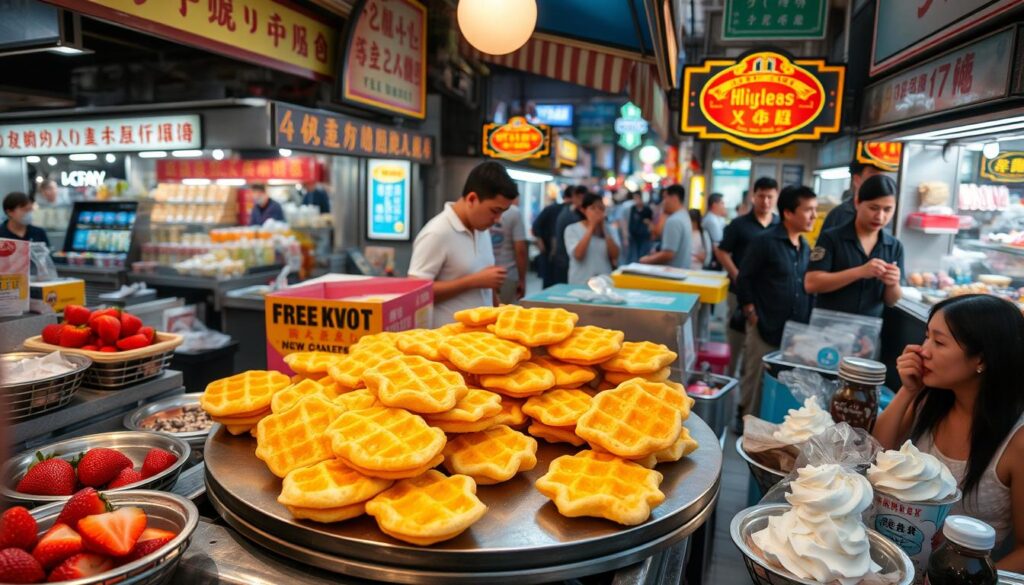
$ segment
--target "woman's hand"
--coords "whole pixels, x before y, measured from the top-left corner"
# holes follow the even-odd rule
[[[583,210],[586,218],[591,227],[600,226],[605,221],[605,210],[597,205],[592,205]]]
[[[905,350],[897,359],[896,363],[898,372],[903,385],[903,389],[907,390],[911,397],[916,396],[924,387],[923,377],[924,373],[923,356],[924,349],[919,345],[910,344],[906,346]]]

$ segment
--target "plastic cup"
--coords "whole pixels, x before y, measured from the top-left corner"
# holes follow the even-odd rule
[[[936,539],[940,537],[943,524],[955,504],[960,501],[962,494],[959,489],[951,496],[943,500],[919,502],[906,502],[875,488],[872,515],[867,525],[898,545],[911,559],[915,568],[915,584],[923,583],[929,557],[937,544]]]

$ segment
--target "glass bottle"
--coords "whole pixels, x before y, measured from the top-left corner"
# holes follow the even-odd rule
[[[985,523],[970,517],[953,515],[947,518],[943,527],[943,534],[947,540],[930,556],[925,581],[925,585],[997,585],[999,581],[997,571],[991,558],[991,552],[995,545],[996,534],[993,528]]]
[[[846,422],[854,427],[862,428],[870,432],[877,417],[879,400],[879,386],[884,383],[886,372],[885,365],[877,361],[854,357],[844,357],[839,365],[840,387],[833,397],[830,406],[830,413],[836,422]]]

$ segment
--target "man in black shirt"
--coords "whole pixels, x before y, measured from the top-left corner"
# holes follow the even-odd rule
[[[551,285],[549,274],[551,273],[551,258],[556,247],[556,241],[554,237],[556,222],[563,208],[570,203],[574,187],[570,185],[563,190],[562,197],[562,202],[554,202],[545,207],[534,220],[531,230],[539,250],[538,261],[538,273],[541,277],[545,288]]]
[[[565,244],[564,233],[567,227],[584,219],[582,211],[582,202],[588,190],[585,186],[579,185],[574,188],[569,204],[563,207],[559,214],[555,226],[555,247],[552,259],[552,266],[548,273],[552,284],[563,284],[568,282],[569,259]],[[545,283],[545,287],[550,286]]]
[[[651,249],[651,233],[650,228],[653,222],[653,213],[651,209],[643,200],[642,192],[637,191],[632,193],[633,204],[629,211],[628,221],[629,245],[626,261],[630,263],[636,262],[642,257],[648,254]]]
[[[7,218],[0,226],[0,238],[13,239],[31,242],[41,242],[50,245],[48,238],[44,230],[31,224],[31,214],[33,207],[33,202],[26,194],[18,192],[11,192],[3,199],[3,210]]]
[[[801,234],[812,229],[816,216],[817,200],[813,191],[803,186],[788,186],[780,193],[778,206],[782,219],[781,223],[754,239],[741,264],[737,286],[738,300],[748,323],[746,335],[740,404],[741,415],[759,415],[762,359],[765,355],[779,348],[786,321],[808,322],[812,306],[811,297],[804,291],[804,279],[810,255],[809,246]]]

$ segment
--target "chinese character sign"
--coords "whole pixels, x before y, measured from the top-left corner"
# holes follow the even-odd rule
[[[551,130],[549,126],[541,124],[531,124],[523,116],[514,116],[505,124],[490,123],[483,126],[483,153],[491,157],[514,161],[537,158],[549,155],[551,148]]]
[[[902,143],[896,142],[876,142],[858,141],[857,145],[856,156],[857,161],[863,163],[872,165],[889,172],[897,172],[900,164],[902,149]]]
[[[173,182],[188,178],[227,179],[243,179],[249,182],[263,182],[271,180],[284,180],[300,183],[319,181],[323,175],[321,166],[314,157],[293,157],[270,159],[233,159],[229,160],[197,159],[186,160],[164,159],[158,160],[156,164],[157,180],[161,182]]]
[[[343,155],[401,159],[431,165],[434,155],[434,137],[403,128],[391,128],[339,114],[275,103],[274,112],[275,120],[274,143],[276,147]]]
[[[355,104],[423,120],[426,114],[426,79],[427,17],[425,7],[417,0],[365,0],[361,9],[355,12],[349,30],[342,79],[342,99]]]
[[[337,38],[336,27],[313,16],[308,11],[292,8],[286,3],[273,0],[123,0],[53,0],[52,3],[101,19],[124,25],[130,28],[143,29],[168,39],[312,79],[333,79]]]
[[[845,67],[828,65],[822,60],[794,60],[784,53],[772,51],[758,51],[749,53],[737,60],[708,60],[703,65],[685,68],[682,98],[681,130],[704,139],[721,139],[750,150],[759,152],[772,149],[794,141],[813,141],[825,134],[839,132]]]
[[[62,121],[48,121],[0,125],[0,156],[18,156],[46,154],[63,154],[192,149],[202,148],[202,139],[200,119],[199,115],[170,115],[168,116]]]
[[[796,40],[825,38],[828,0],[726,0],[722,34],[723,40],[784,39]]]
[[[372,159],[368,161],[367,217],[368,239],[410,240],[410,205],[411,163],[403,161]]]
[[[1024,152],[1018,151],[1010,151],[1001,153],[992,159],[981,156],[981,164],[980,175],[991,181],[1005,183],[1024,183]]]

